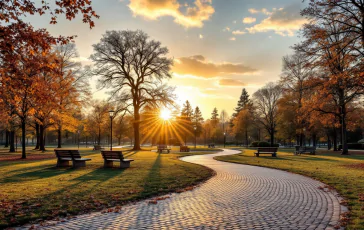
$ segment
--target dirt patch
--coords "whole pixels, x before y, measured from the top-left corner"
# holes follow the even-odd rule
[[[345,167],[355,169],[360,169],[364,170],[364,163],[358,163],[356,164],[344,165]]]

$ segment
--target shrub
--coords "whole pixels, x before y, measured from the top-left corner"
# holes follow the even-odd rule
[[[351,149],[364,149],[364,145],[359,143],[348,143],[348,148]],[[338,149],[341,150],[342,148],[342,144],[340,144],[339,146],[338,144]]]
[[[258,147],[259,143],[258,141],[255,141],[251,143],[250,147]]]
[[[266,142],[259,142],[258,147],[270,147],[270,143]]]

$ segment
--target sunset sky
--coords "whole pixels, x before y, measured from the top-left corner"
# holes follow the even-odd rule
[[[143,30],[153,39],[161,41],[163,45],[169,47],[170,57],[174,57],[173,77],[169,84],[175,86],[179,104],[183,104],[184,100],[189,100],[193,106],[199,106],[205,118],[209,118],[213,107],[217,107],[220,112],[223,108],[231,115],[244,86],[251,95],[267,82],[278,80],[281,70],[281,62],[282,56],[292,53],[289,47],[300,41],[297,33],[300,27],[305,21],[299,14],[300,9],[304,6],[301,0],[120,0],[93,0],[93,8],[101,18],[95,21],[96,27],[91,30],[80,19],[69,22],[61,18],[57,26],[49,25],[49,21],[42,17],[27,17],[29,21],[36,27],[45,27],[54,35],[78,35],[75,40],[80,56],[80,60],[85,64],[93,64],[87,59],[93,51],[92,45],[98,42],[106,30]],[[99,99],[106,98],[105,91],[96,91],[96,77],[92,80],[93,92],[93,97]]]

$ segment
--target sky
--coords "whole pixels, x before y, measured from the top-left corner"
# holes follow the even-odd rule
[[[86,65],[93,64],[88,58],[93,52],[92,44],[98,43],[102,35],[108,30],[142,30],[148,34],[151,39],[157,40],[169,49],[169,57],[174,58],[173,77],[167,84],[176,87],[177,103],[181,105],[188,99],[193,107],[199,106],[205,118],[209,118],[214,107],[226,111],[231,115],[243,88],[251,95],[258,89],[269,82],[278,80],[281,72],[282,64],[282,57],[292,53],[291,46],[299,42],[299,28],[306,22],[300,15],[300,11],[304,6],[301,0],[93,0],[92,6],[100,18],[95,21],[96,26],[90,30],[87,24],[83,24],[80,17],[70,22],[60,17],[57,25],[50,25],[48,18],[33,16],[26,19],[38,28],[47,28],[54,35],[77,35],[75,42],[80,55],[79,60]],[[91,79],[94,99],[106,99],[107,95],[104,90],[96,90],[97,77]]]

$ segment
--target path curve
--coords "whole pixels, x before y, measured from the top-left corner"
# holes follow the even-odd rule
[[[236,154],[240,151],[226,149],[222,152],[205,155],[198,155],[180,158],[184,161],[206,166],[216,171],[216,175],[192,191],[170,195],[169,199],[160,201],[155,205],[149,205],[144,201],[131,205],[123,207],[121,213],[111,213],[103,214],[99,212],[83,215],[65,222],[59,222],[53,226],[47,226],[48,229],[185,229],[313,229],[331,229],[338,224],[340,214],[343,210],[340,204],[340,199],[335,192],[325,191],[319,188],[323,183],[300,175],[273,169],[217,161],[212,157],[226,155]]]

